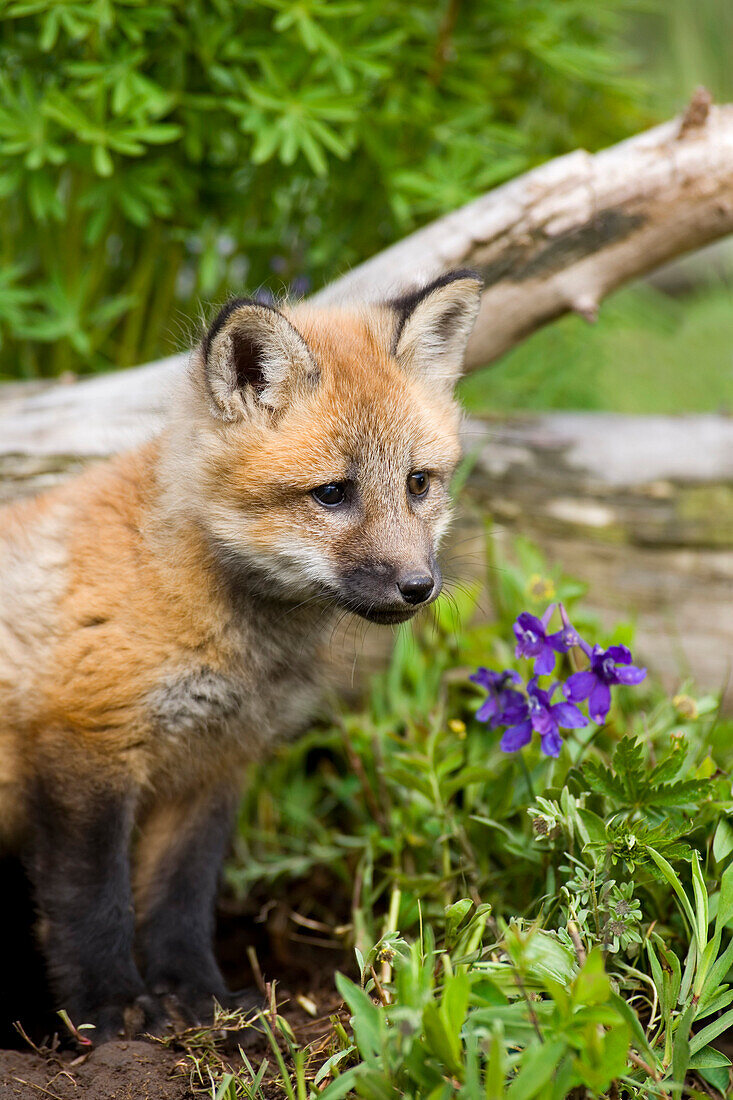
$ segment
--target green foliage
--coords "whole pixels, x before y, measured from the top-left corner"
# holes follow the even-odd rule
[[[524,932],[515,926],[508,930],[503,940],[504,958],[498,962],[466,964],[436,949],[430,928],[412,945],[403,944],[394,957],[393,999],[381,1009],[368,997],[373,981],[364,988],[339,975],[337,985],[351,1013],[355,1045],[361,1060],[334,1080],[321,1094],[327,1100],[350,1095],[365,1097],[399,1095],[411,1100],[460,1096],[473,1100],[503,1096],[506,1077],[512,1078],[506,1096],[528,1100],[539,1094],[561,1098],[578,1085],[600,1092],[624,1072],[631,1029],[618,1007],[599,950],[593,951],[579,967],[571,951],[560,946],[555,938],[537,929]],[[487,914],[476,912],[467,922],[466,935],[474,928],[479,945]]]
[[[227,292],[264,284],[274,289],[315,286],[406,232],[544,159],[580,145],[593,149],[639,128],[646,121],[622,41],[630,0],[513,0],[469,4],[359,0],[194,0],[184,5],[171,0],[93,0],[4,0],[0,7],[0,375],[29,376],[141,362],[169,348],[176,309],[189,319]]]
[[[588,636],[600,638],[577,604],[583,589],[557,571],[552,575],[535,548],[523,540],[510,561],[491,561],[487,586],[499,618],[489,625],[473,616],[482,594],[463,590],[439,605],[433,625],[399,632],[392,667],[374,681],[364,710],[347,713],[255,771],[245,802],[229,881],[236,890],[292,895],[296,882],[302,915],[330,927],[355,947],[356,973],[336,980],[352,1017],[351,1029],[334,1028],[330,1047],[296,1079],[303,1096],[348,1097],[564,1097],[568,1095],[678,1096],[701,1079],[716,1096],[728,1089],[729,1061],[715,1046],[733,1019],[733,992],[727,980],[733,964],[733,844],[731,784],[727,775],[733,726],[719,717],[714,699],[681,692],[672,702],[652,684],[620,691],[605,726],[572,731],[557,761],[543,756],[535,746],[508,756],[498,749],[499,734],[472,718],[482,699],[466,677],[479,661],[495,668],[513,665],[509,626],[520,610],[559,595]],[[628,626],[607,641],[630,642]]]
[[[700,260],[699,285],[694,291],[673,298],[647,285],[627,288],[605,302],[594,326],[576,316],[566,317],[541,330],[501,358],[488,372],[471,375],[460,384],[464,404],[473,412],[511,412],[521,409],[583,409],[616,411],[622,413],[661,413],[724,411],[733,408],[733,372],[728,368],[733,340],[733,284],[730,277],[710,277],[712,264]],[[695,386],[690,385],[689,363],[696,363]]]

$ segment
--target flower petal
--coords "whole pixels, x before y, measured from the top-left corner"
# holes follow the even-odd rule
[[[506,725],[513,725],[527,719],[528,706],[525,697],[517,692],[508,689],[502,692],[498,700],[500,709],[496,717],[496,722]]]
[[[556,729],[557,725],[548,708],[544,707],[538,707],[531,710],[530,719],[532,728],[543,737],[554,728]]]
[[[497,702],[494,696],[490,695],[484,702],[475,715],[476,719],[480,722],[485,722],[490,720],[497,712]]]
[[[557,729],[549,732],[541,738],[541,746],[543,753],[548,756],[555,757],[559,755],[563,742]]]
[[[565,695],[567,699],[573,702],[579,702],[588,698],[595,686],[597,681],[596,677],[591,671],[581,671],[571,675],[565,683],[563,689]]]
[[[551,713],[558,726],[567,729],[574,729],[586,727],[589,721],[573,703],[558,703],[551,707]]]
[[[502,738],[500,745],[501,749],[506,752],[513,752],[517,751],[530,742],[532,733],[531,723],[527,720],[507,730]]]
[[[545,629],[541,620],[530,613],[526,612],[522,612],[518,617],[515,623],[515,632],[518,625],[522,632],[529,630],[542,637],[545,635]]]
[[[566,653],[573,645],[577,645],[579,641],[577,634],[570,628],[564,628],[559,631],[547,636],[546,641],[557,653]]]
[[[610,656],[614,662],[620,663],[626,665],[631,664],[633,659],[630,651],[626,646],[620,645],[612,645],[605,651],[605,656]]]
[[[598,680],[590,695],[589,702],[589,712],[592,719],[599,724],[603,724],[610,709],[611,699],[611,694],[609,686]]]
[[[640,683],[646,677],[647,671],[645,668],[639,668],[633,665],[630,665],[617,669],[617,675],[619,683],[627,685],[634,685]]]
[[[534,668],[534,676],[547,675],[554,671],[556,657],[555,652],[551,646],[545,643],[535,661]]]
[[[487,689],[493,686],[493,678],[495,674],[490,670],[485,667],[479,667],[476,672],[468,677],[470,681],[478,685]]]

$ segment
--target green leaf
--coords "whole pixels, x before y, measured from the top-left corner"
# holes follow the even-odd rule
[[[530,1100],[538,1094],[551,1079],[565,1050],[565,1043],[559,1039],[543,1043],[534,1043],[524,1051],[520,1060],[519,1072],[510,1085],[505,1094],[507,1100]]]
[[[445,936],[447,944],[452,944],[459,927],[473,907],[473,902],[469,899],[462,899],[445,908]]]
[[[709,919],[709,904],[707,891],[700,864],[699,853],[695,849],[692,859],[692,881],[695,900],[697,929],[699,946],[701,951],[706,942]]]
[[[616,993],[611,993],[610,1002],[629,1025],[632,1041],[640,1052],[644,1054],[650,1065],[655,1065],[656,1057],[647,1037],[646,1033],[633,1009],[623,997]]]
[[[607,796],[615,802],[623,802],[626,796],[624,786],[611,770],[596,760],[587,760],[583,766],[582,773],[591,790]]]
[[[712,1042],[729,1027],[733,1026],[733,1009],[731,1009],[699,1031],[693,1036],[690,1042],[690,1053],[694,1054],[702,1049]]]
[[[573,1000],[578,1006],[603,1004],[608,1001],[610,993],[610,983],[605,971],[601,947],[595,947],[589,954],[582,968],[573,982]]]
[[[691,1069],[707,1069],[732,1065],[731,1061],[726,1055],[710,1046],[706,1046],[691,1056],[689,1064]]]
[[[423,1009],[422,1019],[426,1045],[431,1054],[439,1060],[451,1074],[462,1074],[462,1066],[459,1047],[456,1043],[452,1031],[448,1029],[437,1005],[433,1002],[429,1002]]]
[[[336,973],[335,982],[338,990],[352,1013],[352,1025],[359,1049],[363,1057],[368,1060],[377,1057],[381,1050],[381,1023],[380,1010],[362,989],[340,973]]]
[[[112,175],[114,168],[113,161],[107,148],[103,145],[95,144],[92,149],[92,157],[95,169],[99,176],[104,177],[108,177]]]
[[[579,807],[577,811],[579,817],[586,831],[588,838],[587,843],[598,845],[606,845],[608,842],[608,832],[605,822],[596,814],[586,809]]]
[[[333,1069],[338,1067],[342,1061],[351,1056],[356,1052],[356,1046],[350,1046],[346,1048],[338,1051],[321,1064],[313,1080],[314,1085],[318,1085],[326,1078],[332,1075]]]
[[[695,1002],[690,1002],[678,1021],[675,1030],[673,1040],[671,1069],[673,1079],[672,1094],[680,1097],[689,1065],[690,1056],[693,1052],[690,1041],[690,1030],[695,1012]]]
[[[721,863],[733,852],[733,828],[726,818],[721,817],[718,823],[713,840],[713,854],[716,862]]]
[[[727,1067],[707,1067],[696,1070],[702,1078],[722,1095],[727,1096],[729,1091],[730,1081],[730,1073]]]
[[[690,930],[694,933],[697,939],[698,929],[696,917],[688,898],[676,873],[667,860],[651,847],[647,847],[647,851],[660,870],[663,876],[672,887],[679,900],[681,908],[688,922]]]
[[[733,862],[724,870],[721,881],[715,925],[715,930],[718,934],[733,918]]]
[[[506,1065],[506,1050],[502,1023],[496,1021],[492,1027],[489,1051],[485,1071],[485,1100],[503,1100],[505,1091]]]
[[[319,1095],[319,1100],[343,1100],[351,1094],[358,1085],[368,1075],[368,1067],[362,1064],[347,1070],[328,1085]]]
[[[446,978],[440,1005],[440,1013],[446,1028],[451,1037],[453,1047],[459,1062],[461,1058],[461,1041],[460,1037],[468,1009],[470,988],[470,979],[466,973],[457,973]]]

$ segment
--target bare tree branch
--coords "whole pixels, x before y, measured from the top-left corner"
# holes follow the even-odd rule
[[[603,298],[616,289],[676,257],[733,232],[733,105],[711,107],[708,92],[698,89],[685,115],[592,156],[580,150],[545,164],[414,233],[330,284],[313,297],[318,302],[384,297],[386,287],[411,285],[456,267],[471,267],[481,272],[486,284],[481,311],[467,352],[466,367],[469,371],[490,363],[548,321],[572,310],[592,322]]]

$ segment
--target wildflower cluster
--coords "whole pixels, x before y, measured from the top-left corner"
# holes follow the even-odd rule
[[[630,650],[620,644],[604,649],[598,645],[592,646],[582,639],[570,622],[563,604],[550,604],[541,620],[529,612],[522,612],[513,624],[517,657],[533,661],[533,675],[526,684],[515,670],[495,671],[481,667],[469,679],[487,690],[487,698],[477,713],[478,720],[488,722],[491,728],[505,728],[500,747],[507,752],[517,751],[529,743],[534,731],[540,735],[542,751],[549,756],[558,757],[562,744],[561,729],[575,729],[585,727],[589,720],[578,705],[587,701],[589,718],[600,725],[604,723],[611,706],[611,687],[618,684],[631,685],[640,683],[646,675],[646,669],[635,667]],[[558,655],[564,655],[574,648],[580,650],[590,663],[588,668],[571,674],[564,683],[558,680],[548,686],[540,687],[539,678],[553,676]],[[548,625],[557,607],[561,619],[562,627],[556,633],[548,633]],[[552,701],[559,690],[561,701]]]

